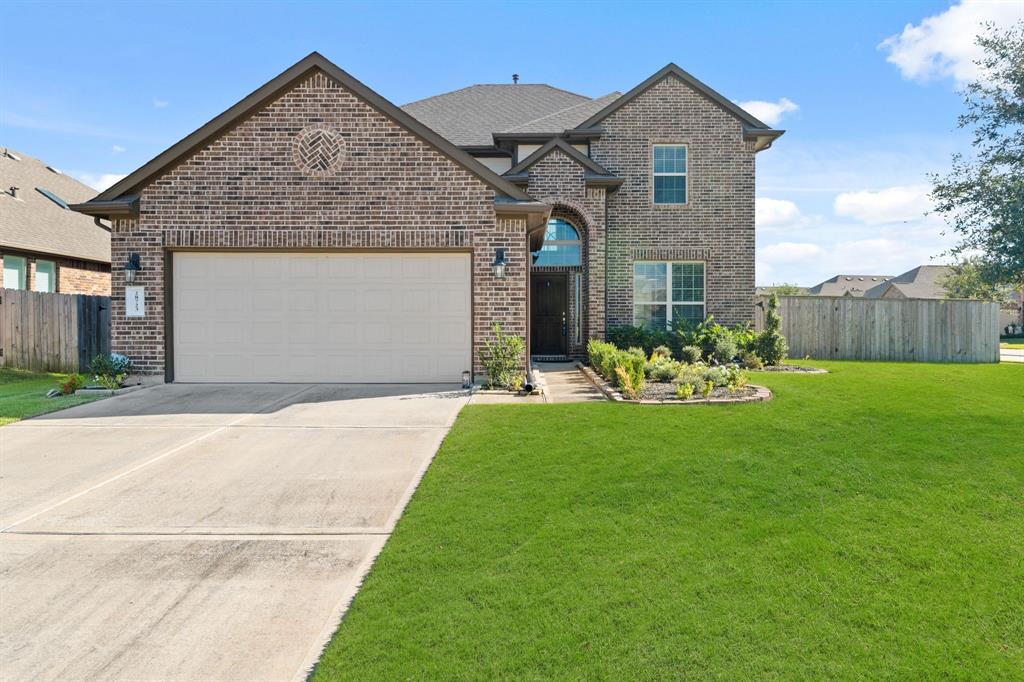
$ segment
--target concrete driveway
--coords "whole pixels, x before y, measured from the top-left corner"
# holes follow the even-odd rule
[[[467,396],[449,386],[245,385],[161,385],[0,428],[0,678],[7,680],[303,680],[392,529]]]

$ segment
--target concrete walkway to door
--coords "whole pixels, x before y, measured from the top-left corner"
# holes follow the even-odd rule
[[[303,680],[385,541],[468,395],[449,386],[232,384],[174,385],[151,388],[0,428],[0,678],[14,680]]]

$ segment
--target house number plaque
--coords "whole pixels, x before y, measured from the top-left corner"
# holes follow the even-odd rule
[[[125,301],[126,317],[145,317],[145,287],[141,286],[125,286]]]

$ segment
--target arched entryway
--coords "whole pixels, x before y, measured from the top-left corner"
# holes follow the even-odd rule
[[[531,269],[531,354],[537,358],[564,358],[580,355],[583,342],[583,277],[586,255],[583,221],[567,211],[555,209],[549,221],[542,249],[533,253],[533,265]]]

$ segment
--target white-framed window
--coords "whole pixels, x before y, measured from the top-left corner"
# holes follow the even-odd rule
[[[654,204],[683,205],[688,202],[688,148],[686,144],[655,144],[653,148],[653,200]]]
[[[683,322],[696,323],[705,320],[705,263],[697,261],[636,261],[634,265],[634,325],[656,328],[670,328]]]
[[[54,261],[44,260],[36,260],[35,291],[53,293],[56,289],[56,269]]]
[[[3,257],[3,287],[10,289],[18,289],[25,290],[26,284],[27,260],[23,257],[6,254]]]

